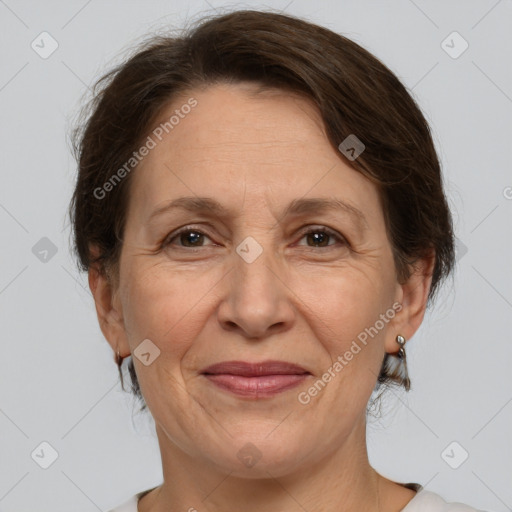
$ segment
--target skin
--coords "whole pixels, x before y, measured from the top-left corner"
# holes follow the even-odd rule
[[[422,322],[431,281],[432,259],[421,260],[406,284],[398,281],[376,186],[350,166],[328,142],[320,115],[309,101],[278,90],[256,94],[254,84],[220,85],[191,91],[161,112],[164,121],[191,96],[199,103],[144,159],[133,174],[118,281],[112,281],[92,267],[88,276],[102,330],[112,348],[126,358],[143,340],[150,339],[161,353],[148,367],[133,358],[141,389],[155,423],[162,458],[164,483],[139,500],[139,511],[206,510],[213,512],[260,512],[401,510],[416,494],[379,474],[369,464],[366,443],[366,407],[386,352],[397,353],[396,334],[411,338]],[[313,374],[298,387],[269,398],[254,400],[241,398],[216,388],[200,372],[210,364],[233,359],[252,361],[275,359],[297,363]],[[377,321],[397,301],[403,308],[306,406],[297,400],[298,393],[308,389],[349,347],[358,334]],[[282,211],[294,198],[337,198],[360,210],[366,219],[361,226],[342,210],[283,218]],[[151,213],[171,200],[184,196],[212,197],[232,211],[225,219],[206,213],[171,211],[149,223]],[[247,236],[253,237],[264,251],[254,262],[248,264],[235,250]],[[252,443],[262,456],[252,468],[241,463],[236,454],[247,443]],[[302,233],[304,227],[328,228],[340,235],[317,240]],[[181,235],[162,248],[162,243],[180,227],[191,226],[191,232],[201,231],[205,236]]]

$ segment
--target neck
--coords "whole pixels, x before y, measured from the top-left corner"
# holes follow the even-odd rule
[[[308,459],[307,454],[292,472],[276,477],[269,468],[261,478],[242,478],[233,476],[233,472],[223,471],[210,462],[197,460],[178,448],[157,425],[157,431],[162,457],[164,483],[139,500],[138,512],[200,511],[219,512],[237,512],[242,509],[246,512],[302,512],[307,509],[322,512],[358,512],[363,511],[382,512],[401,510],[415,493],[382,477],[369,464],[366,446],[366,429],[364,420],[355,428],[338,449],[310,464],[303,462]]]

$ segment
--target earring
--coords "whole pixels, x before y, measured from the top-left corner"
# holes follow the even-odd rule
[[[122,358],[118,349],[116,351],[115,357],[115,361],[119,368],[121,365],[123,360],[123,356]]]
[[[406,391],[410,391],[410,380],[408,375],[406,354],[405,350],[405,346],[406,340],[402,335],[397,335],[396,340],[400,347],[398,351],[397,356],[400,361],[400,364],[397,372],[399,375],[406,390]]]

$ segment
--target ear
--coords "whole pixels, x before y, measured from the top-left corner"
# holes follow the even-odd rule
[[[112,348],[115,355],[118,349],[121,356],[126,357],[131,353],[126,334],[123,318],[121,304],[119,300],[117,291],[112,280],[107,274],[103,266],[98,263],[90,265],[88,273],[88,280],[90,289],[94,299],[98,319],[101,330],[106,339]],[[90,249],[93,259],[99,255],[99,249],[92,245]]]
[[[435,254],[433,250],[430,255],[415,262],[411,269],[411,274],[405,283],[398,285],[398,296],[397,300],[402,306],[390,324],[385,342],[385,349],[387,353],[395,354],[400,348],[396,341],[396,336],[400,334],[407,340],[411,338],[419,328],[423,320],[426,309],[428,296],[432,281],[432,276],[435,263]]]

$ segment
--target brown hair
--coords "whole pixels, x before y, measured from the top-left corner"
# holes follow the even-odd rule
[[[428,124],[414,100],[396,76],[374,56],[354,42],[329,30],[295,17],[269,12],[242,10],[202,20],[178,37],[154,36],[123,64],[103,76],[95,85],[92,102],[84,112],[88,119],[74,132],[73,143],[79,169],[77,181],[70,207],[71,222],[74,230],[74,247],[81,270],[87,271],[93,264],[115,279],[122,243],[122,237],[129,193],[130,174],[114,187],[104,200],[97,198],[94,191],[103,186],[132,155],[153,127],[151,123],[174,98],[194,88],[225,82],[252,81],[266,88],[278,88],[303,95],[316,105],[324,121],[329,140],[335,150],[348,135],[355,134],[365,145],[365,151],[355,160],[346,162],[377,185],[393,250],[398,280],[402,282],[408,277],[415,261],[436,251],[429,300],[430,305],[441,281],[452,271],[454,263],[454,244],[451,216],[443,189],[440,166]],[[377,384],[404,384],[399,373],[386,373],[388,359],[393,356],[386,354]],[[145,405],[131,359],[129,366],[133,392]],[[95,259],[90,250],[91,245],[97,246],[101,253]],[[120,361],[119,372],[124,390]]]

